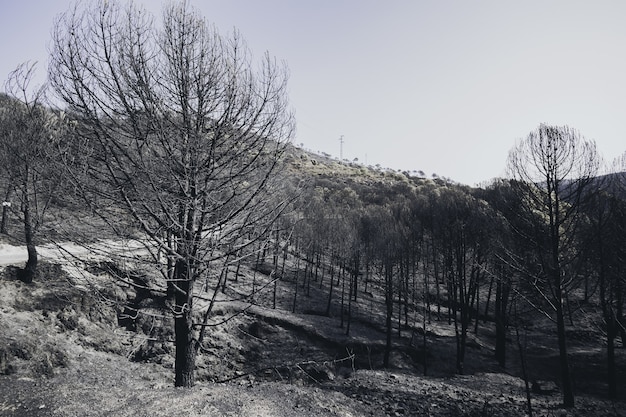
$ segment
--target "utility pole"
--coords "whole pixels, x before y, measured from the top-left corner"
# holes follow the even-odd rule
[[[344,161],[343,160],[343,148],[344,138],[343,140],[344,135],[341,135],[339,139],[340,143],[340,162]]]

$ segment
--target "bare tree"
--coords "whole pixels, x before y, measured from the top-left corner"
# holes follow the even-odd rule
[[[11,197],[14,191],[14,176],[9,168],[11,155],[8,146],[10,143],[9,127],[12,123],[13,118],[6,117],[12,112],[14,101],[10,96],[2,93],[0,96],[0,120],[2,131],[0,136],[1,142],[0,141],[1,151],[0,156],[2,165],[4,169],[3,172],[2,184],[4,188],[4,198],[2,204],[2,216],[0,222],[0,233],[5,234],[9,234],[8,229],[9,219],[11,212]]]
[[[268,234],[271,225],[288,203],[278,197],[280,159],[294,131],[294,119],[287,102],[287,69],[266,53],[257,67],[246,45],[236,31],[228,37],[222,36],[185,2],[175,2],[164,9],[162,27],[155,26],[153,19],[146,11],[131,5],[124,9],[116,1],[79,3],[57,19],[53,33],[49,77],[55,90],[82,123],[82,134],[89,142],[90,154],[86,156],[83,175],[76,175],[77,184],[93,209],[118,237],[132,237],[138,241],[173,298],[172,310],[175,330],[175,386],[194,386],[195,358],[207,328],[209,306],[199,320],[193,315],[197,293],[196,282],[211,272],[211,265],[216,259],[237,253]]]
[[[600,190],[594,197],[593,203],[587,212],[589,220],[589,234],[594,238],[589,248],[590,269],[596,273],[588,274],[597,278],[598,298],[602,312],[600,328],[605,329],[607,357],[606,367],[607,371],[608,393],[611,398],[617,398],[619,386],[616,369],[616,339],[621,333],[623,342],[626,338],[623,313],[626,290],[626,281],[624,277],[624,268],[626,257],[625,245],[626,229],[626,203],[624,199],[624,172],[626,168],[626,154],[615,160],[609,174],[598,181],[597,185]],[[588,293],[586,284],[584,293]]]
[[[566,126],[558,127],[542,124],[509,152],[508,169],[513,180],[513,187],[522,196],[518,214],[528,226],[523,237],[532,241],[538,265],[537,274],[532,277],[535,288],[553,310],[557,332],[564,406],[574,407],[574,396],[567,353],[564,312],[564,298],[576,284],[578,255],[580,251],[577,240],[581,219],[580,210],[589,197],[592,181],[599,169],[600,159],[594,143],[586,140],[575,130]]]
[[[69,128],[63,113],[55,113],[45,106],[46,85],[35,87],[32,83],[36,70],[36,63],[22,63],[9,76],[5,86],[7,95],[4,105],[0,114],[0,140],[3,174],[7,180],[6,201],[11,194],[15,196],[19,205],[18,213],[24,228],[24,238],[27,248],[28,258],[21,279],[28,283],[33,281],[38,263],[37,246],[38,235],[54,196],[63,179],[63,171],[58,163],[64,153],[63,139]],[[6,230],[8,205],[4,204],[2,224]]]

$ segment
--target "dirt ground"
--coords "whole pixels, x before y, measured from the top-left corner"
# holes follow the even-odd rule
[[[292,313],[293,283],[286,281],[279,287],[277,309],[268,308],[268,300],[258,297],[255,305],[224,299],[216,311],[214,321],[228,321],[212,329],[210,341],[198,359],[198,384],[192,389],[173,388],[172,347],[162,329],[167,325],[154,317],[134,323],[134,330],[118,325],[119,307],[94,296],[93,290],[71,282],[71,277],[57,265],[44,263],[39,278],[29,286],[15,279],[10,265],[0,273],[0,416],[279,416],[527,416],[525,385],[519,374],[515,351],[511,349],[509,366],[503,370],[493,363],[492,329],[486,323],[477,335],[471,335],[468,351],[467,375],[454,375],[454,343],[446,320],[430,322],[426,347],[422,346],[422,337],[410,329],[404,330],[401,338],[396,337],[389,370],[380,368],[384,340],[374,296],[355,305],[350,335],[340,326],[337,315],[321,316],[316,301],[326,290],[313,287],[298,300],[296,312]],[[626,402],[612,402],[604,398],[601,389],[587,389],[602,379],[601,349],[591,350],[582,337],[575,339],[572,348],[579,392],[574,409],[563,410],[551,363],[555,360],[547,337],[530,339],[528,352],[533,372],[547,390],[531,399],[534,416],[626,416]],[[245,292],[253,271],[245,270],[238,282],[238,291]],[[5,252],[13,257],[20,256],[13,250]],[[425,356],[428,376],[423,376]],[[620,366],[624,365],[622,351]]]

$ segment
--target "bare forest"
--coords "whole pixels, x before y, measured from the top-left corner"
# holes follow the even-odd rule
[[[295,146],[295,115],[288,103],[288,68],[270,54],[254,55],[237,31],[222,35],[185,2],[170,4],[158,18],[137,7],[111,1],[79,3],[55,20],[46,85],[34,86],[35,63],[20,64],[8,77],[0,102],[0,192],[3,198],[0,245],[0,415],[261,415],[265,416],[370,415],[496,416],[505,415],[626,415],[626,159],[604,162],[596,145],[572,127],[541,124],[510,149],[507,176],[474,188],[436,176],[382,169],[311,153]]]

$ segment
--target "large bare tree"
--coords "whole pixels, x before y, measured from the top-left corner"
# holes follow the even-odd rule
[[[553,126],[542,124],[525,139],[520,141],[509,153],[508,170],[513,180],[513,187],[521,196],[517,213],[525,226],[517,230],[534,246],[537,265],[526,267],[526,271],[533,271],[531,282],[553,311],[557,329],[561,378],[564,406],[574,407],[574,395],[568,360],[564,310],[564,300],[575,285],[578,274],[577,263],[581,249],[578,241],[581,219],[581,209],[590,197],[592,182],[599,169],[600,159],[594,142],[585,140],[576,130],[566,126]]]
[[[229,36],[222,35],[185,2],[173,2],[164,9],[161,26],[144,10],[133,5],[124,8],[114,0],[78,4],[59,17],[54,26],[49,72],[50,84],[80,121],[82,137],[87,141],[83,149],[84,169],[76,171],[77,184],[93,209],[117,236],[129,236],[141,244],[172,297],[175,334],[175,386],[194,386],[195,356],[205,334],[208,314],[193,315],[199,280],[211,273],[211,262],[226,254],[219,248],[227,248],[233,254],[266,234],[272,223],[286,206],[285,200],[276,199],[281,156],[294,131],[294,118],[287,101],[287,68],[266,53],[259,62],[254,61],[248,48],[236,31]]]

